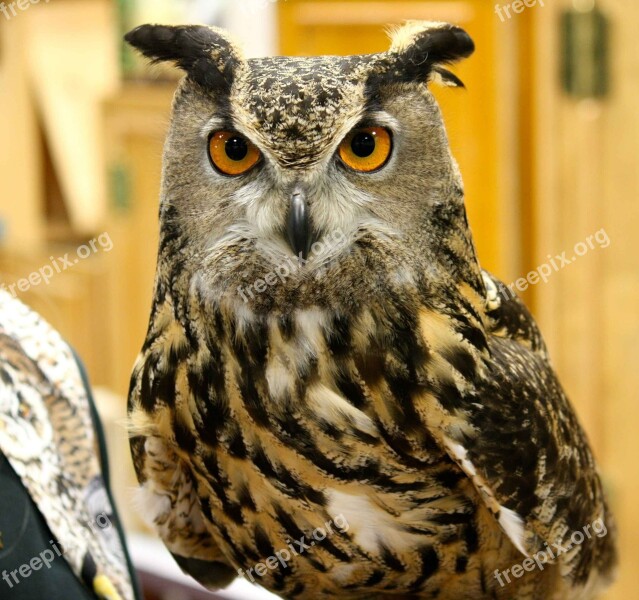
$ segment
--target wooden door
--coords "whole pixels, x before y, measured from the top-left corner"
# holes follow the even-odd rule
[[[618,580],[606,599],[629,600],[639,598],[637,563],[639,556],[639,519],[636,506],[639,495],[639,366],[637,362],[639,343],[639,114],[636,101],[639,96],[639,56],[636,39],[639,5],[635,0],[601,0],[597,3],[610,22],[610,94],[602,100],[580,100],[569,97],[560,87],[560,11],[589,3],[558,0],[535,13],[534,60],[536,64],[532,100],[537,144],[532,156],[535,186],[533,205],[537,225],[533,250],[539,265],[548,256],[566,251],[571,258],[576,245],[603,229],[611,243],[588,252],[552,276],[546,285],[535,288],[537,312],[557,369],[591,439],[618,522],[621,562]]]

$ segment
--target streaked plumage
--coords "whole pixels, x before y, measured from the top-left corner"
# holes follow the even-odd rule
[[[552,369],[538,329],[524,306],[479,266],[466,219],[461,178],[450,152],[439,109],[426,84],[433,79],[459,86],[459,80],[441,66],[472,54],[473,43],[461,29],[437,23],[409,23],[395,34],[390,52],[366,56],[245,60],[224,32],[210,28],[145,26],[130,33],[127,39],[152,59],[176,61],[188,74],[178,91],[165,152],[160,245],[154,301],[147,337],[133,373],[129,403],[132,451],[146,511],[182,567],[213,589],[341,514],[349,525],[282,567],[271,570],[258,582],[286,598],[493,598],[548,599],[589,598],[609,579],[614,563],[614,529],[588,443]],[[392,133],[393,151],[384,166],[365,174],[347,169],[336,154],[350,131],[375,126]],[[262,162],[240,177],[221,176],[207,160],[207,142],[212,131],[235,131],[260,150]],[[593,536],[551,564],[500,587],[495,575],[601,518],[608,535]],[[285,278],[243,297],[238,292],[290,261],[300,243],[290,232],[302,223],[317,242],[339,232],[340,244],[324,243]],[[291,216],[292,206],[300,199],[307,214]]]

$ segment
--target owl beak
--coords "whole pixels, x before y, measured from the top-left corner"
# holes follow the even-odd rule
[[[312,235],[310,217],[305,192],[300,187],[296,187],[293,191],[290,200],[287,221],[287,234],[289,243],[296,256],[305,260],[308,256],[312,242]]]

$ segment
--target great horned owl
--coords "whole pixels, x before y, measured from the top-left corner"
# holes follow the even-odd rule
[[[209,588],[224,587],[238,572],[286,598],[572,599],[592,597],[609,580],[615,561],[613,526],[589,445],[552,369],[537,326],[524,306],[496,279],[480,269],[466,218],[462,183],[429,82],[462,85],[444,66],[472,54],[474,43],[462,29],[441,23],[409,22],[395,33],[389,51],[368,56],[246,59],[224,31],[206,27],[141,26],[126,39],[153,61],[173,61],[187,73],[177,90],[164,158],[158,267],[149,330],[132,377],[129,405],[132,451],[144,506],[180,566]]]

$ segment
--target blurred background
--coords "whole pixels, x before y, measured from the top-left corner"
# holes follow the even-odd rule
[[[130,501],[134,484],[123,423],[129,374],[146,332],[154,273],[162,144],[178,74],[165,67],[148,67],[121,44],[122,33],[141,23],[208,23],[228,28],[245,46],[247,55],[353,54],[387,49],[386,27],[410,19],[450,21],[465,27],[475,39],[478,52],[456,69],[468,90],[436,90],[466,185],[468,210],[482,265],[519,290],[540,323],[556,367],[593,444],[618,522],[622,562],[618,582],[606,599],[639,599],[635,562],[639,557],[639,363],[639,110],[639,51],[636,42],[639,6],[636,0],[402,0],[22,0],[0,3],[0,284],[44,315],[72,343],[86,362],[108,432],[115,489],[149,599],[180,600],[212,597],[183,582],[167,553],[147,534]],[[239,584],[218,597],[248,599],[268,596]]]

